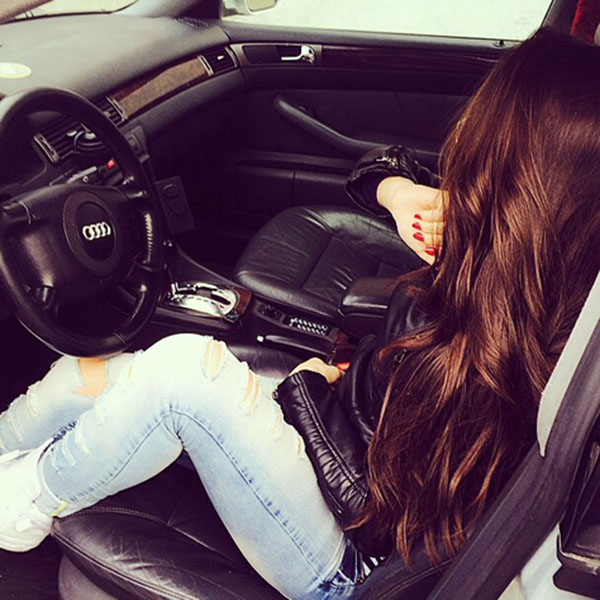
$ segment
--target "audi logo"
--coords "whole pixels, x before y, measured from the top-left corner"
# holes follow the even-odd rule
[[[112,233],[112,228],[106,221],[102,221],[97,223],[84,225],[81,230],[81,232],[84,238],[89,241],[92,241],[110,236]]]

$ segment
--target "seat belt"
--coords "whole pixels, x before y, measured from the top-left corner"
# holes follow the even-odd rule
[[[496,600],[559,521],[565,510],[573,484],[589,438],[600,413],[600,277],[599,273],[543,394],[538,417],[538,445],[533,447],[504,488],[501,494],[488,510],[468,541],[429,596],[427,600]]]

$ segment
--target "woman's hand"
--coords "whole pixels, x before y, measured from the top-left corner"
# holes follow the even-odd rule
[[[324,376],[329,384],[333,384],[339,380],[343,374],[343,371],[334,366],[328,364],[321,359],[316,357],[313,357],[296,366],[289,374],[292,375],[301,371],[306,370],[318,373]]]
[[[443,216],[445,197],[441,190],[418,184],[404,177],[388,177],[379,184],[377,191],[377,197],[379,204],[388,210],[394,219],[399,234],[405,243],[421,258],[429,264],[433,264],[436,256],[442,246],[444,225]]]

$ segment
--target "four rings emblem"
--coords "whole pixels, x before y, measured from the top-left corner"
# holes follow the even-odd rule
[[[101,221],[96,223],[84,225],[81,230],[81,233],[84,238],[89,241],[92,241],[103,238],[108,237],[112,234],[112,229],[110,225],[105,221]]]

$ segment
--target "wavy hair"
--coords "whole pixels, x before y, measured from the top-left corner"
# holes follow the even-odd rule
[[[395,367],[386,392],[381,418],[368,452],[368,468],[371,497],[359,524],[370,522],[383,537],[392,536],[401,555],[408,561],[413,543],[423,539],[429,557],[436,563],[443,553],[456,554],[479,517],[535,440],[535,422],[540,396],[600,268],[600,49],[549,30],[542,30],[505,56],[496,66],[467,107],[444,146],[441,161],[443,188],[448,193],[443,248],[434,266],[404,276],[405,283],[431,321],[425,329],[394,341],[379,354],[375,375],[390,371],[384,365],[406,350],[406,357]]]

